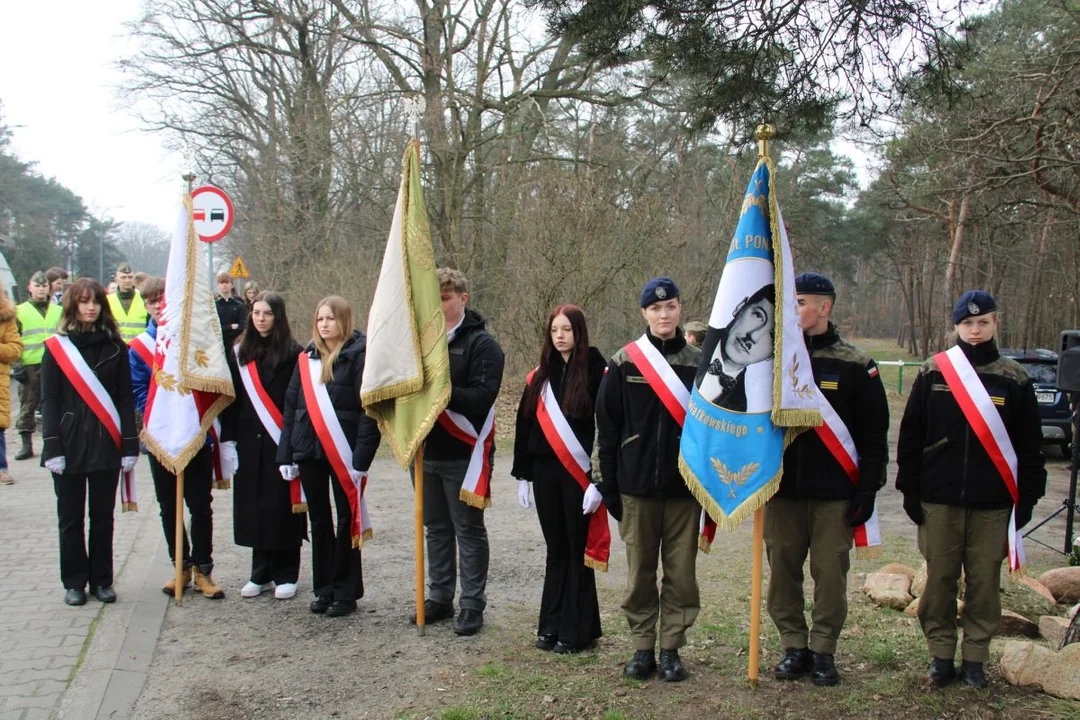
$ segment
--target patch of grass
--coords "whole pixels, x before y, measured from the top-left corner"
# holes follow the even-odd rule
[[[508,674],[509,670],[504,664],[488,662],[486,663],[476,670],[476,674],[480,677],[485,678],[499,678]]]
[[[440,720],[477,720],[480,716],[474,708],[465,706],[453,706],[455,707],[444,708],[439,715]]]
[[[628,720],[629,716],[625,713],[619,710],[606,710],[601,716],[601,720]]]

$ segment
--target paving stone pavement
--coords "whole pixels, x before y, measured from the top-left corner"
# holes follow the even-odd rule
[[[143,590],[142,566],[156,553],[160,527],[148,466],[144,460],[137,465],[136,478],[140,512],[120,513],[118,493],[114,533],[115,586],[120,602],[106,606],[91,597],[84,607],[70,607],[63,603],[64,590],[59,577],[58,535],[52,475],[39,465],[40,457],[17,462],[11,459],[17,449],[17,433],[8,429],[9,469],[17,483],[0,489],[0,650],[0,718],[24,720],[58,717],[61,698],[79,671],[87,648],[100,627],[117,628],[117,621],[131,615],[141,604],[133,601]],[[100,704],[108,685],[83,693],[83,702],[69,703],[65,717],[95,717],[98,708],[85,703],[95,700]],[[165,596],[159,592],[154,600],[164,615]],[[35,439],[35,450],[40,452],[40,433]],[[157,635],[149,646],[152,651]]]

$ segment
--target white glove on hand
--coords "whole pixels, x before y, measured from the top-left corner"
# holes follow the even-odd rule
[[[220,444],[220,453],[223,477],[227,479],[234,477],[239,465],[239,461],[235,441],[225,441]]]
[[[66,468],[66,456],[59,456],[45,461],[44,466],[51,472],[55,474],[62,475]]]
[[[530,501],[530,483],[526,480],[518,479],[518,501],[520,506],[524,509],[529,509],[532,507]]]
[[[590,484],[584,495],[582,507],[584,516],[592,513],[598,509],[602,501],[602,495],[597,489],[595,485]]]
[[[295,480],[298,476],[298,466],[294,464],[287,465],[279,465],[279,472],[284,481],[288,481]]]
[[[124,473],[129,472],[133,470],[137,462],[137,456],[128,456],[121,458],[121,468]]]
[[[354,484],[359,484],[360,481],[364,473],[360,471],[354,469],[350,469],[349,472],[350,477]]]

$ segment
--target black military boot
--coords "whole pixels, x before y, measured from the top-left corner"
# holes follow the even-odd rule
[[[623,671],[624,677],[642,681],[647,680],[656,670],[656,660],[654,650],[638,650],[631,659],[624,667]]]
[[[952,659],[933,658],[928,671],[929,678],[933,681],[934,685],[939,688],[943,688],[952,682],[956,676],[956,670]]]
[[[661,649],[659,667],[660,668],[659,679],[665,682],[680,682],[688,678],[688,674],[682,662],[677,649]]]
[[[21,446],[20,450],[14,455],[14,459],[18,461],[28,459],[34,457],[33,447],[32,446],[32,432],[20,432]]]
[[[959,675],[963,684],[969,687],[979,689],[983,689],[987,687],[988,683],[984,670],[983,663],[966,660],[962,662]]]
[[[833,686],[839,684],[839,676],[835,666],[833,654],[812,653],[811,674],[811,680],[814,685],[819,686]]]
[[[786,648],[780,662],[774,669],[774,677],[779,680],[791,680],[800,679],[810,672],[812,657],[808,648]]]

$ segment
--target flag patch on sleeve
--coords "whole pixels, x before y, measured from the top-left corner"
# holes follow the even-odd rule
[[[879,372],[875,363],[871,363],[867,370],[869,377],[873,378],[878,376]]]

